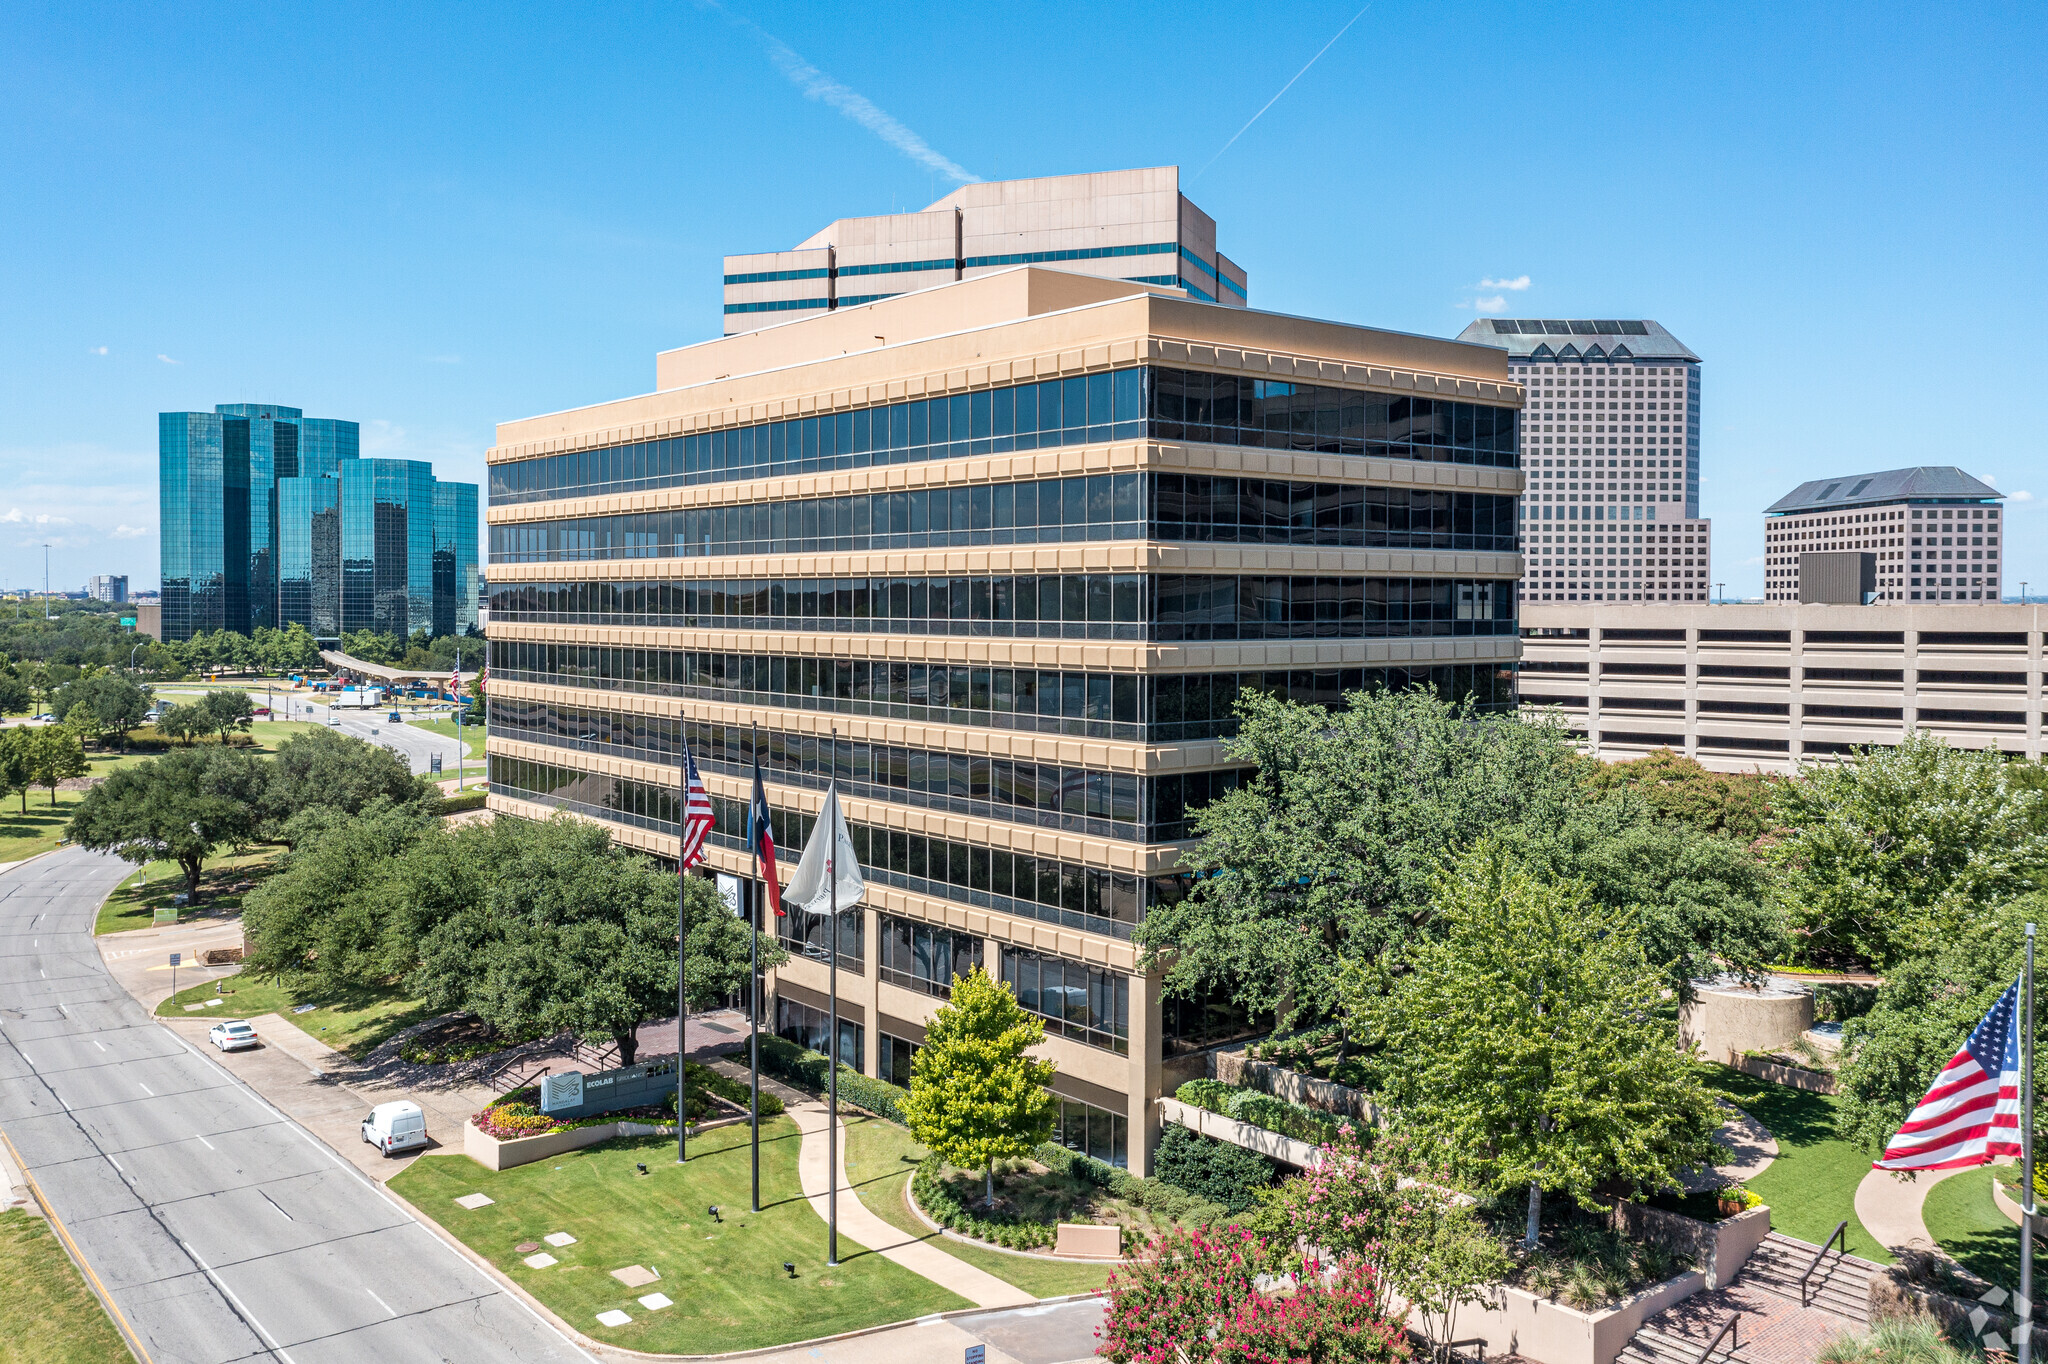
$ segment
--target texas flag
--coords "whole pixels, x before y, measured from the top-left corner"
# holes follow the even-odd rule
[[[770,900],[778,917],[785,915],[781,905],[781,885],[778,874],[772,822],[761,769],[757,753],[755,760],[752,798],[748,813],[747,841],[759,857]]]

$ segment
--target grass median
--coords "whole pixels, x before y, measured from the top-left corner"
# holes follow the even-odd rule
[[[18,1208],[0,1209],[0,1283],[5,1283],[4,1331],[0,1331],[0,1361],[42,1364],[128,1364],[132,1357],[101,1305],[66,1254],[54,1231],[40,1218]]]
[[[882,1119],[848,1113],[845,1160],[848,1179],[857,1190],[863,1204],[894,1227],[1035,1296],[1043,1298],[1101,1290],[1113,1265],[1105,1263],[1080,1263],[1002,1252],[940,1236],[919,1220],[906,1203],[904,1190],[914,1169],[927,1153],[904,1127]]]
[[[392,1180],[390,1186],[576,1328],[603,1342],[646,1352],[697,1354],[762,1348],[899,1321],[973,1305],[872,1251],[841,1241],[841,1265],[825,1267],[826,1227],[801,1196],[797,1165],[800,1136],[790,1118],[764,1120],[761,1158],[763,1213],[749,1214],[748,1128],[740,1124],[693,1139],[689,1163],[675,1164],[673,1138],[621,1139],[495,1174],[460,1154],[424,1156]],[[578,1238],[565,1248],[539,1247],[559,1263],[532,1269],[517,1247],[558,1231]],[[635,1265],[660,1273],[658,1280],[630,1289],[611,1271]],[[492,1204],[470,1212],[453,1201],[472,1192],[490,1196]],[[596,1314],[616,1310],[629,1314],[631,1323],[607,1328]],[[637,1300],[657,1292],[674,1305],[649,1310]],[[716,1203],[722,1221],[706,1211]]]

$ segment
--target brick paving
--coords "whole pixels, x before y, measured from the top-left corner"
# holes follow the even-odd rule
[[[1845,1333],[1862,1330],[1861,1324],[1819,1307],[1802,1307],[1795,1301],[1738,1280],[1725,1288],[1697,1293],[1647,1320],[1646,1327],[1695,1343],[1702,1349],[1731,1315],[1738,1317],[1736,1359],[1739,1364],[1811,1364],[1823,1346]]]

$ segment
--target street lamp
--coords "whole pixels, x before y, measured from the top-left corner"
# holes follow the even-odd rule
[[[1725,604],[1723,590],[1725,587],[1725,583],[1716,583],[1716,604]]]

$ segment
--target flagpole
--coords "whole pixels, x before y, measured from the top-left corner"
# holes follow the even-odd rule
[[[830,960],[828,971],[829,1018],[828,1029],[828,1266],[837,1266],[836,1197],[838,1182],[837,1119],[837,1071],[839,1063],[839,1044],[836,977],[839,942],[836,853],[837,849],[836,781],[828,787],[827,805],[823,813],[832,824],[826,831],[827,861],[826,865],[830,910],[828,933]],[[831,734],[836,744],[835,726]]]
[[[761,831],[754,823],[766,812],[752,807],[750,792],[749,833],[751,870],[749,896],[750,960],[749,992],[750,1000],[750,1040],[751,1212],[760,1213],[759,1134],[759,1080],[760,978],[758,960],[760,905],[763,895],[759,854]],[[759,772],[758,724],[757,720],[753,725],[750,749],[757,776]]]
[[[691,1014],[687,990],[690,953],[690,874],[683,867],[684,845],[690,843],[690,746],[683,736],[680,720],[676,725],[676,750],[683,758],[676,766],[676,792],[682,801],[676,810],[676,1164],[689,1157],[683,1142],[690,1129],[690,1050],[684,1034]]]
[[[2018,1364],[2032,1364],[2032,1223],[2036,1213],[2034,1185],[2034,1083],[2033,1071],[2035,1034],[2034,1001],[2034,964],[2035,924],[2027,923],[2024,1001],[2024,1030],[2022,1034],[2022,1202],[2019,1295],[2017,1306],[2019,1319],[2017,1353]]]

